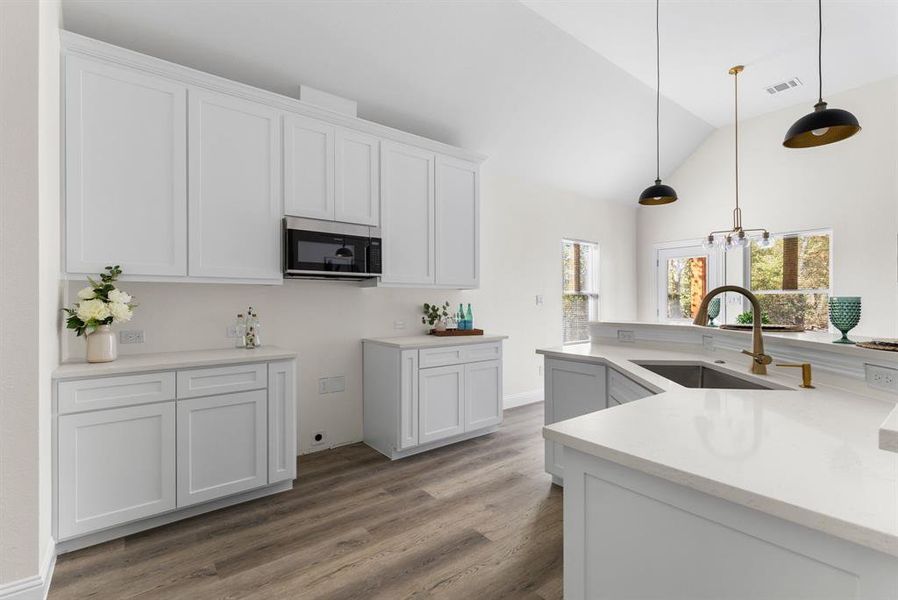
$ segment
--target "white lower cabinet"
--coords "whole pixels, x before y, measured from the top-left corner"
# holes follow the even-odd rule
[[[546,357],[544,362],[545,384],[545,425],[555,423],[650,396],[656,393],[618,371],[597,363]],[[557,442],[545,440],[545,471],[552,475],[555,483],[562,485],[564,476],[564,448]]]
[[[254,391],[178,401],[178,476],[177,495],[179,508],[262,486],[267,483],[267,394],[265,390]]]
[[[503,421],[503,411],[501,341],[461,344],[443,347],[405,348],[386,344],[368,339],[364,343],[364,442],[389,457],[395,459],[493,431]]]
[[[145,373],[118,373],[106,377],[58,379],[55,387],[54,412],[56,434],[54,440],[56,517],[53,530],[62,553],[236,502],[245,499],[288,489],[296,474],[295,360],[283,360]]]
[[[473,363],[465,365],[464,379],[465,383],[465,430],[468,431],[496,425],[502,421],[502,363],[498,360]]]
[[[58,536],[63,539],[106,528],[174,509],[176,505],[175,488],[175,401],[63,415],[58,418]]]
[[[545,382],[545,425],[584,415],[606,407],[606,367],[597,364],[553,359],[546,358],[544,372]],[[563,461],[563,448],[561,444],[550,440],[545,440],[545,470],[552,475],[555,483],[562,483],[564,474]]]
[[[419,443],[425,443],[457,435],[465,431],[464,365],[452,365],[419,370]]]

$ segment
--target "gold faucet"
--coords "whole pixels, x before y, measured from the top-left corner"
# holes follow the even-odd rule
[[[747,298],[752,306],[753,318],[753,351],[742,350],[742,353],[752,356],[751,373],[762,375],[767,375],[767,365],[772,362],[772,357],[764,353],[764,348],[762,334],[761,309],[757,297],[751,292],[743,287],[731,285],[725,285],[713,289],[704,297],[693,322],[696,325],[706,326],[708,322],[708,306],[711,300],[720,293],[729,292],[739,293]]]

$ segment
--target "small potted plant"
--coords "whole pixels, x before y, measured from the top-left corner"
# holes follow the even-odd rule
[[[435,331],[441,332],[446,330],[446,326],[445,319],[449,317],[449,309],[450,305],[448,301],[441,305],[433,305],[426,302],[423,306],[423,310],[422,323],[430,326]]]
[[[75,331],[77,336],[85,335],[87,342],[86,358],[88,362],[94,363],[114,361],[117,357],[117,348],[115,336],[111,330],[111,324],[129,322],[136,306],[129,294],[116,288],[114,283],[122,273],[120,266],[106,266],[106,272],[102,273],[98,282],[88,276],[89,286],[82,289],[77,293],[79,301],[70,308],[61,309],[67,314],[66,327]]]

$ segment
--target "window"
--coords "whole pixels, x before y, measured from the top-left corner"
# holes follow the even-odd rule
[[[563,343],[573,343],[587,341],[589,337],[588,321],[598,319],[598,267],[599,253],[597,244],[579,241],[562,240],[562,259],[563,293],[562,301],[563,313]]]
[[[663,247],[656,247],[658,304],[657,314],[659,321],[665,322],[678,321],[692,321],[704,297],[710,289],[716,288],[719,277],[718,254],[703,249],[701,245],[678,243]]]
[[[831,291],[831,234],[827,231],[815,231],[774,235],[774,245],[767,249],[761,248],[753,241],[747,254],[748,264],[746,270],[749,280],[747,287],[758,296],[762,309],[771,324],[778,324],[800,326],[808,330],[828,330],[828,301]]]

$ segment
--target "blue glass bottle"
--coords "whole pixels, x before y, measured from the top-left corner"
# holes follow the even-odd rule
[[[462,304],[459,304],[459,307],[457,315],[458,324],[457,327],[460,330],[464,330],[468,329],[468,327],[465,316],[465,312]]]
[[[474,323],[472,310],[470,302],[467,306],[466,315],[465,313],[466,328],[470,330],[474,328]]]

